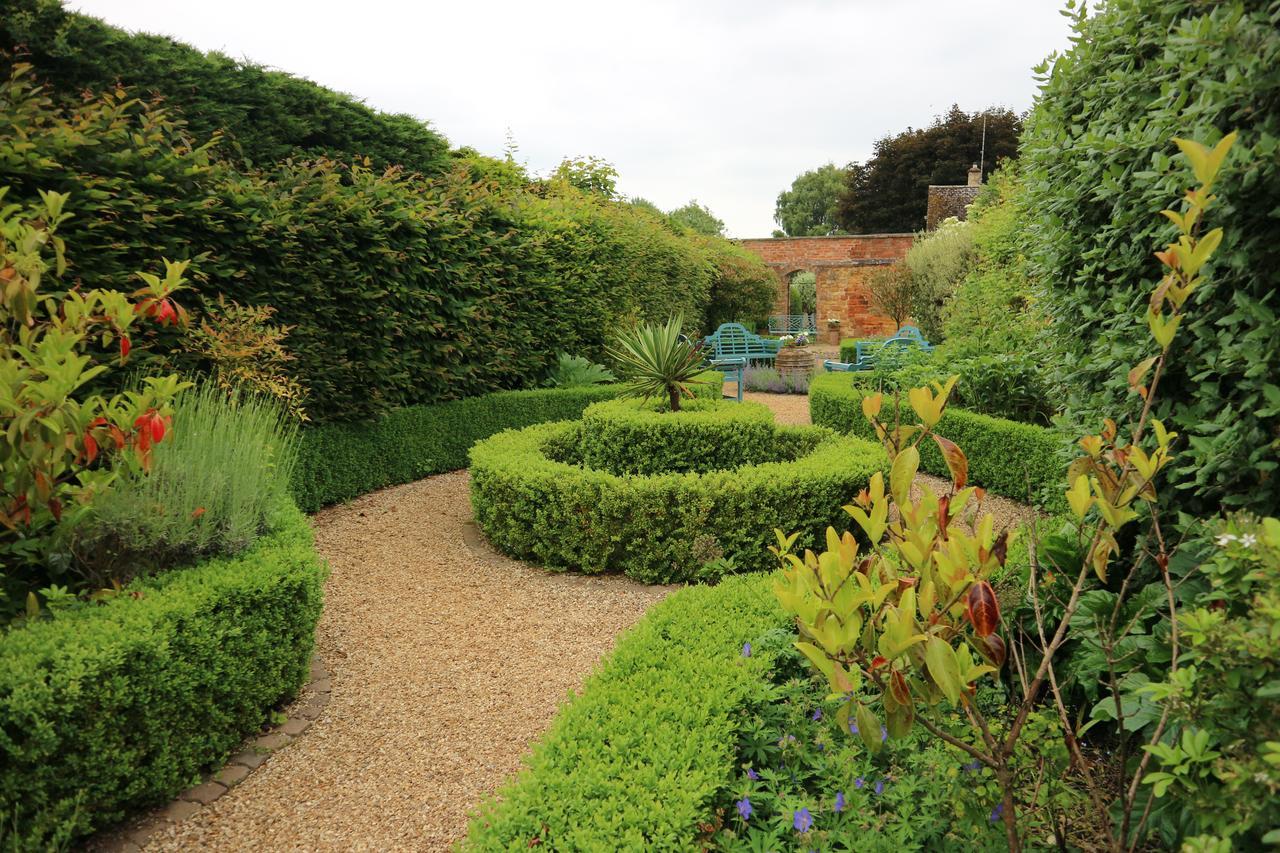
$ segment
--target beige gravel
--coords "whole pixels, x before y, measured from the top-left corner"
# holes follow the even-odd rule
[[[613,645],[616,636],[673,588],[644,586],[621,576],[595,577],[552,573],[508,560],[483,546],[471,521],[467,473],[458,471],[379,492],[315,516],[318,548],[332,566],[317,643],[332,676],[332,701],[310,730],[200,814],[154,838],[147,850],[444,850],[464,832],[468,812],[517,768],[531,742],[546,729],[560,705]]]

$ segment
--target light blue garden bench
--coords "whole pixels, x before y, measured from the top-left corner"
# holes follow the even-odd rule
[[[881,359],[898,355],[910,349],[917,348],[927,353],[932,351],[933,347],[923,337],[919,329],[913,326],[904,326],[892,337],[883,341],[856,341],[855,362],[849,363],[827,360],[823,362],[826,372],[841,371],[860,371],[872,369]]]
[[[724,323],[714,333],[706,337],[702,342],[710,351],[709,357],[712,361],[736,358],[745,358],[748,362],[761,361],[773,362],[781,346],[781,341],[767,339],[750,332],[741,323]]]

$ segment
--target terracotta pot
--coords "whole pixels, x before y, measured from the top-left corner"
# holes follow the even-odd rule
[[[811,376],[814,370],[814,354],[806,347],[784,347],[779,352],[775,360],[775,367],[781,375]]]
[[[838,327],[829,327],[826,331],[826,344],[833,346],[839,346],[841,338],[841,329]]]

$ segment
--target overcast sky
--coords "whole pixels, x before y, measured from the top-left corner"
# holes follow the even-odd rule
[[[670,209],[695,198],[725,221],[730,236],[769,236],[777,194],[800,173],[823,163],[866,159],[879,136],[927,123],[955,102],[968,112],[996,105],[1024,111],[1037,91],[1030,68],[1051,52],[1067,48],[1069,31],[1060,0],[949,1],[945,0],[686,0],[682,2],[530,2],[351,0],[70,0],[68,5],[124,28],[166,34],[199,47],[275,67],[355,95],[377,109],[409,113],[430,122],[452,142],[500,156],[509,129],[519,148],[517,157],[536,173],[546,174],[565,156],[596,155],[612,162],[620,172],[619,190]]]

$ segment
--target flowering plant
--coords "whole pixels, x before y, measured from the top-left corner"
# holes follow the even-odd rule
[[[842,321],[838,317],[832,316],[827,318],[826,322],[829,328],[837,328],[842,325]]]

